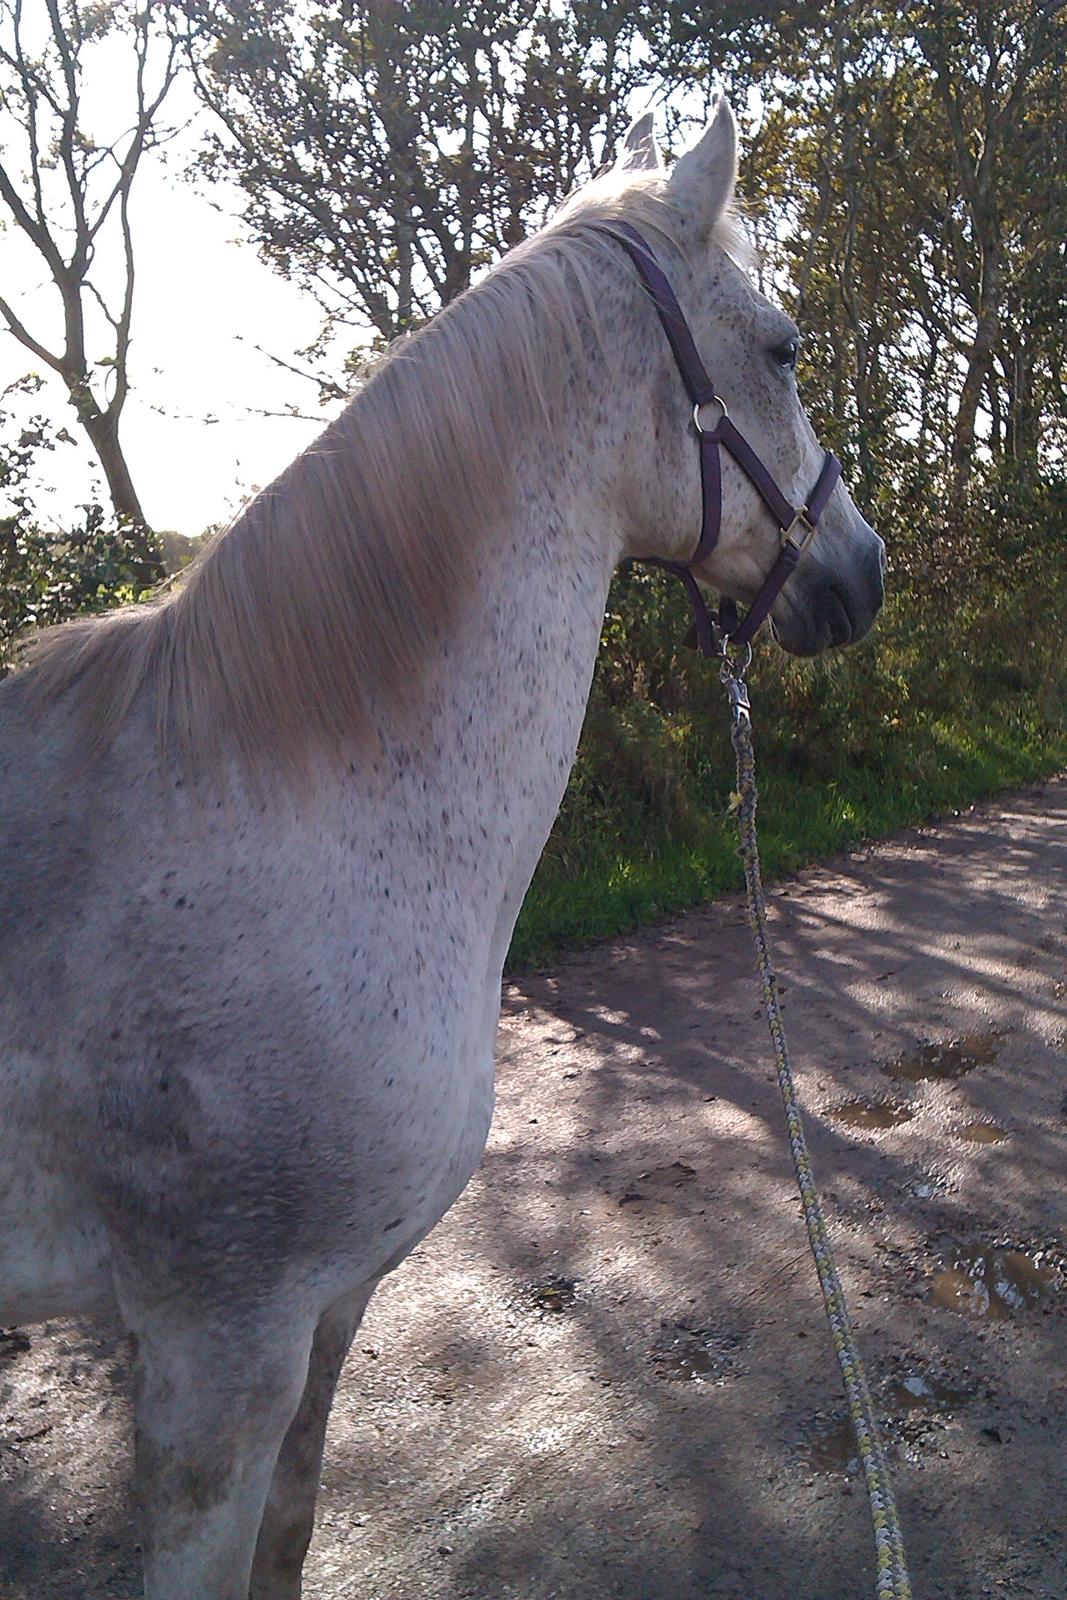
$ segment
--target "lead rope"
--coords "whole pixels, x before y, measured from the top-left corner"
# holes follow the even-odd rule
[[[763,998],[775,1056],[778,1081],[785,1108],[789,1140],[807,1230],[834,1347],[841,1370],[869,1498],[877,1557],[876,1600],[912,1600],[903,1539],[887,1462],[866,1377],[834,1259],[809,1153],[790,1067],[776,976],[771,963],[756,827],[757,794],[749,696],[743,676],[752,652],[740,665],[734,663],[724,645],[721,677],[729,698],[732,715],[731,737],[736,759],[737,792],[734,798],[745,876],[749,918],[755,943]]]

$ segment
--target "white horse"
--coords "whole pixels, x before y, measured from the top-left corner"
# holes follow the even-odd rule
[[[311,1531],[325,1424],[340,1366],[373,1288],[433,1227],[467,1183],[488,1135],[502,966],[515,919],[572,768],[612,571],[623,557],[687,559],[701,530],[700,481],[690,402],[634,264],[603,226],[628,221],[651,238],[734,420],[799,504],[823,459],[793,382],[797,330],[749,281],[730,208],[736,174],[736,125],[721,101],[705,134],[666,177],[646,118],[629,131],[621,160],[424,330],[394,347],[337,422],[212,545],[183,587],[150,606],[62,628],[0,690],[0,1323],[116,1309],[136,1340],[136,1458],[148,1600],[294,1600]],[[806,654],[865,634],[882,600],[882,544],[838,483],[809,552],[775,604],[773,625],[784,648]],[[779,552],[779,534],[747,478],[725,460],[722,536],[697,576],[736,597],[750,600]]]

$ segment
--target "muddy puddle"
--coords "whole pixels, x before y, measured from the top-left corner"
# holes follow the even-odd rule
[[[861,1464],[854,1432],[851,1423],[846,1419],[824,1419],[817,1416],[801,1446],[801,1458],[804,1465],[813,1472],[851,1475],[859,1471]]]
[[[829,1111],[829,1117],[848,1126],[866,1130],[888,1129],[912,1120],[915,1115],[914,1109],[902,1103],[858,1098],[845,1102]]]
[[[668,1381],[720,1383],[738,1371],[738,1354],[742,1341],[740,1336],[717,1333],[675,1324],[668,1327],[650,1351],[650,1358],[658,1376]]]
[[[967,1142],[988,1145],[1001,1143],[1009,1138],[1009,1134],[1003,1129],[992,1123],[977,1121],[965,1124],[957,1130],[957,1137]]]
[[[955,1080],[995,1060],[1003,1045],[1003,1035],[996,1031],[958,1036],[946,1041],[932,1041],[901,1055],[884,1067],[885,1074],[898,1081],[915,1082],[934,1080]]]
[[[536,1307],[542,1311],[552,1313],[562,1313],[574,1305],[577,1299],[577,1280],[560,1277],[552,1277],[533,1284],[529,1285],[528,1292]]]
[[[1060,1276],[1056,1266],[1042,1251],[1026,1251],[1000,1246],[989,1247],[978,1243],[960,1243],[949,1248],[950,1264],[934,1274],[928,1297],[933,1304],[980,1320],[1004,1321],[1050,1299],[1058,1289]]]
[[[893,1410],[902,1413],[954,1413],[974,1398],[975,1388],[952,1384],[927,1374],[911,1372],[894,1378],[887,1387],[886,1396],[888,1404]]]
[[[916,1449],[921,1453],[930,1433],[944,1427],[946,1421],[974,1400],[977,1390],[975,1385],[957,1381],[952,1382],[933,1374],[911,1371],[896,1376],[886,1385],[879,1408],[882,1437],[888,1448],[904,1450],[910,1457]],[[861,1464],[854,1432],[848,1417],[817,1415],[806,1428],[799,1452],[802,1465],[810,1472],[851,1476],[860,1472]]]

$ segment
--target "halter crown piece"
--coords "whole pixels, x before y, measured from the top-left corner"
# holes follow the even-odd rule
[[[696,645],[706,657],[718,655],[716,635],[740,647],[749,644],[816,532],[817,523],[843,470],[834,454],[825,450],[821,471],[805,506],[793,508],[755,451],[730,419],[727,408],[705,368],[672,287],[645,238],[628,223],[618,221],[603,229],[628,252],[650,297],[672,350],[693,409],[693,424],[699,443],[702,496],[702,528],[697,548],[687,563],[653,558],[649,561],[682,579],[694,610]],[[781,529],[781,551],[742,621],[734,602],[724,598],[714,622],[691,568],[714,550],[721,532],[722,496],[720,447],[725,448],[745,473]],[[703,414],[716,407],[719,415],[708,425]]]

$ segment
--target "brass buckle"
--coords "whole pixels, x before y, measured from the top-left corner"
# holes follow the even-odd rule
[[[817,531],[817,524],[810,520],[808,509],[806,506],[797,509],[789,526],[782,533],[782,544],[790,543],[796,548],[799,554],[803,554],[809,546]],[[799,524],[803,524],[806,530],[799,540],[793,535]]]

